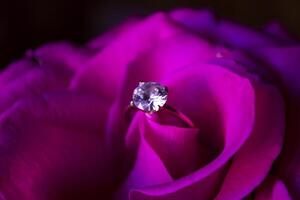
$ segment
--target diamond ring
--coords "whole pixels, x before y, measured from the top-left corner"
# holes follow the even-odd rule
[[[168,97],[168,88],[156,82],[139,82],[138,86],[134,89],[132,99],[129,106],[128,107],[127,112],[133,108],[136,108],[150,115],[159,111],[166,111],[182,121],[185,124],[189,127],[195,127],[192,121],[186,116],[172,107],[166,104]]]

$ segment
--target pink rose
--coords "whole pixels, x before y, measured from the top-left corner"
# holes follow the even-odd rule
[[[210,12],[182,9],[167,13],[158,13],[143,19],[133,19],[96,39],[81,48],[65,42],[46,45],[34,51],[28,51],[24,58],[8,66],[0,75],[1,92],[0,105],[0,200],[66,200],[73,199],[91,200],[95,199],[140,200],[202,200],[209,199],[224,200],[247,199],[264,200],[300,198],[300,67],[300,45],[289,36],[274,22],[260,32],[222,20],[217,20]],[[197,128],[183,127],[179,121],[169,123],[162,119],[169,117],[161,112],[161,120],[155,121],[138,111],[130,121],[124,117],[124,111],[131,99],[132,91],[140,80],[158,82],[169,87],[168,103],[189,117]]]

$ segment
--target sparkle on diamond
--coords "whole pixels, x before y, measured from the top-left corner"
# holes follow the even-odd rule
[[[159,110],[166,102],[168,93],[167,88],[163,86],[156,82],[140,82],[137,88],[136,87],[133,93],[133,104],[138,108],[144,111],[149,112],[155,112]]]

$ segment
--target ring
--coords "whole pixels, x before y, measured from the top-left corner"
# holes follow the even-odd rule
[[[195,127],[192,121],[186,116],[182,113],[175,109],[169,105],[166,104],[168,97],[168,88],[156,82],[139,82],[138,86],[134,89],[132,97],[132,100],[126,111],[127,114],[128,112],[134,108],[135,108],[144,112],[150,116],[151,116],[155,113],[162,111],[167,112],[175,117],[179,119],[186,125],[189,127]]]

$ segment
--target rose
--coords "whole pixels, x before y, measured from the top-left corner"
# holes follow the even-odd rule
[[[1,158],[0,199],[12,200],[69,199],[186,199],[282,199],[299,198],[299,139],[299,88],[298,70],[300,51],[296,42],[274,23],[260,32],[225,21],[215,19],[210,12],[183,9],[167,13],[158,13],[143,19],[134,19],[97,38],[85,46],[79,47],[63,42],[46,45],[34,51],[29,51],[24,58],[8,66],[1,74],[1,99],[0,140]],[[153,121],[138,111],[130,121],[124,117],[124,110],[130,100],[133,88],[141,81],[157,81],[169,87],[169,104],[184,113],[196,124],[197,128],[182,127],[178,120],[169,124],[163,121]]]

